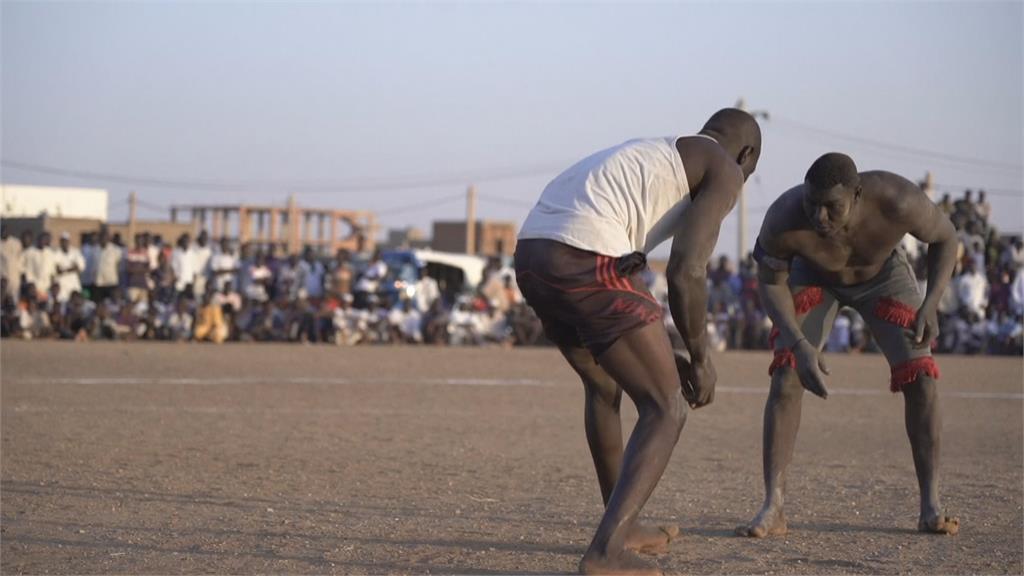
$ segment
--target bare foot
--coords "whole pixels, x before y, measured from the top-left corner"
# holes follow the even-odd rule
[[[781,535],[786,534],[788,529],[784,514],[781,509],[777,509],[773,507],[767,507],[762,509],[750,524],[738,526],[735,531],[737,535],[746,537],[761,538],[768,536]]]
[[[663,576],[663,572],[656,566],[642,560],[632,552],[625,550],[616,558],[600,557],[596,554],[591,554],[589,550],[579,564],[579,573],[589,575],[617,575],[640,576]]]
[[[960,528],[960,523],[958,518],[946,516],[940,513],[939,515],[928,518],[923,517],[919,518],[918,529],[921,532],[938,534],[957,535]]]
[[[674,525],[658,526],[649,526],[637,523],[626,537],[624,547],[637,552],[649,554],[663,554],[668,552],[670,542],[676,538],[680,532],[679,527]]]

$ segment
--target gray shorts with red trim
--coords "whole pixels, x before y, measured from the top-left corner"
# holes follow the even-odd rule
[[[923,374],[938,379],[939,371],[928,346],[919,348],[914,346],[914,328],[917,311],[923,300],[914,274],[902,250],[895,250],[878,273],[872,280],[849,286],[825,285],[812,267],[800,258],[794,258],[789,282],[799,323],[803,333],[811,343],[821,349],[827,340],[837,313],[842,305],[854,308],[861,315],[887,360],[891,368],[890,388],[893,393],[914,382]],[[778,341],[778,331],[773,329],[769,338],[769,346],[774,350],[774,358],[769,370],[769,375],[782,367],[796,368],[795,356]]]
[[[642,275],[647,266],[645,256],[638,252],[617,258],[583,250],[553,240],[539,239],[525,239],[518,241],[515,256],[515,267],[517,284],[525,299],[541,320],[548,338],[558,346],[585,347],[597,358],[624,334],[653,322],[661,321],[664,309],[648,290]]]

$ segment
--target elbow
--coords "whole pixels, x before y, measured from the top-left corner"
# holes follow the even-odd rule
[[[675,263],[670,265],[666,271],[667,282],[670,291],[673,292],[683,291],[690,288],[696,283],[703,284],[706,280],[706,265],[688,262],[684,262]]]

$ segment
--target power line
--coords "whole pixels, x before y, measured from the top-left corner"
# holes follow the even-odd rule
[[[934,183],[933,186],[938,189],[949,192],[961,192],[966,190],[985,191],[987,195],[992,196],[1017,198],[1024,199],[1024,190],[1016,189],[996,188],[974,185],[969,186],[965,185],[961,185],[940,183]]]
[[[377,216],[384,215],[391,215],[424,209],[449,203],[456,200],[465,200],[465,193],[461,193],[419,203],[400,206],[388,209],[374,211]]]
[[[520,207],[532,208],[535,204],[531,202],[519,199],[508,198],[496,195],[478,194],[477,197],[482,200],[502,204]]]
[[[173,179],[71,169],[24,162],[8,159],[0,159],[0,166],[43,174],[105,182],[160,188],[187,189],[209,191],[275,191],[305,194],[329,193],[333,194],[388,190],[398,190],[456,185],[463,185],[469,182],[507,180],[546,175],[561,169],[565,165],[540,165],[500,168],[478,171],[467,171],[443,174],[403,176],[389,179],[355,180],[332,182],[265,181],[259,182],[230,181],[226,180]]]
[[[1024,165],[995,161],[972,157],[954,155],[942,152],[898,144],[857,136],[806,124],[783,117],[772,115],[772,125],[778,125],[816,134],[858,143],[866,146],[878,148],[888,151],[928,158],[939,161],[965,165],[971,165],[988,169],[998,169],[1019,172],[1024,171]]]

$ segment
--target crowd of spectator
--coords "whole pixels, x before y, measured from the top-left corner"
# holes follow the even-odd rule
[[[14,239],[0,226],[0,333],[3,337],[87,340],[257,341],[328,343],[351,345],[367,343],[422,343],[444,345],[532,345],[543,341],[541,325],[515,286],[513,272],[492,258],[478,286],[444,295],[424,266],[402,290],[385,289],[395,285],[393,272],[378,251],[365,260],[343,250],[326,259],[308,247],[300,254],[280,254],[276,246],[243,245],[238,251],[226,238],[213,247],[205,231],[194,240],[185,233],[172,246],[148,234],[139,234],[128,248],[117,235],[85,234],[79,250],[64,233],[55,249],[47,232],[35,238],[29,231]],[[1024,248],[1020,237],[1001,236],[989,220],[991,208],[981,191],[976,200],[969,190],[954,203],[947,193],[938,204],[949,215],[959,234],[960,250],[955,274],[939,305],[940,336],[934,347],[939,352],[962,353],[1021,354],[1024,307]],[[748,255],[736,268],[726,255],[708,265],[708,330],[714,349],[766,349],[771,322],[760,302],[756,262]],[[876,351],[864,321],[854,309],[843,308],[838,315],[826,347],[831,351]],[[909,237],[902,243],[923,290],[927,276],[926,247]],[[665,301],[664,278],[651,273],[648,284]],[[672,331],[670,314],[665,314],[666,326]]]
[[[84,235],[81,248],[72,247],[68,234],[62,235],[55,249],[47,232],[34,238],[30,231],[15,239],[1,228],[2,240],[0,334],[23,339],[55,338],[77,340],[262,341],[349,344],[373,343],[492,344],[500,345],[533,344],[541,337],[539,322],[516,291],[510,271],[491,261],[478,288],[443,297],[437,282],[420,267],[414,284],[403,291],[385,290],[390,270],[378,251],[365,262],[342,250],[326,261],[308,246],[301,254],[279,255],[276,247],[242,246],[238,252],[226,238],[213,247],[204,231],[194,241],[185,233],[172,246],[147,234],[138,234],[130,248],[106,232]]]
[[[948,193],[937,203],[949,216],[958,232],[959,250],[956,270],[938,306],[940,335],[934,346],[937,352],[971,354],[1021,354],[1024,330],[1024,245],[1020,237],[1002,236],[990,222],[991,209],[982,190],[976,198],[968,189],[960,200],[952,201]],[[709,265],[709,288],[708,329],[715,349],[766,349],[771,322],[761,304],[757,288],[757,264],[749,255],[736,270],[727,256],[721,256],[715,266]],[[877,351],[863,319],[853,308],[843,308],[838,315],[826,346],[829,351]],[[907,236],[902,245],[915,271],[922,293],[926,290],[927,270],[927,247]]]

